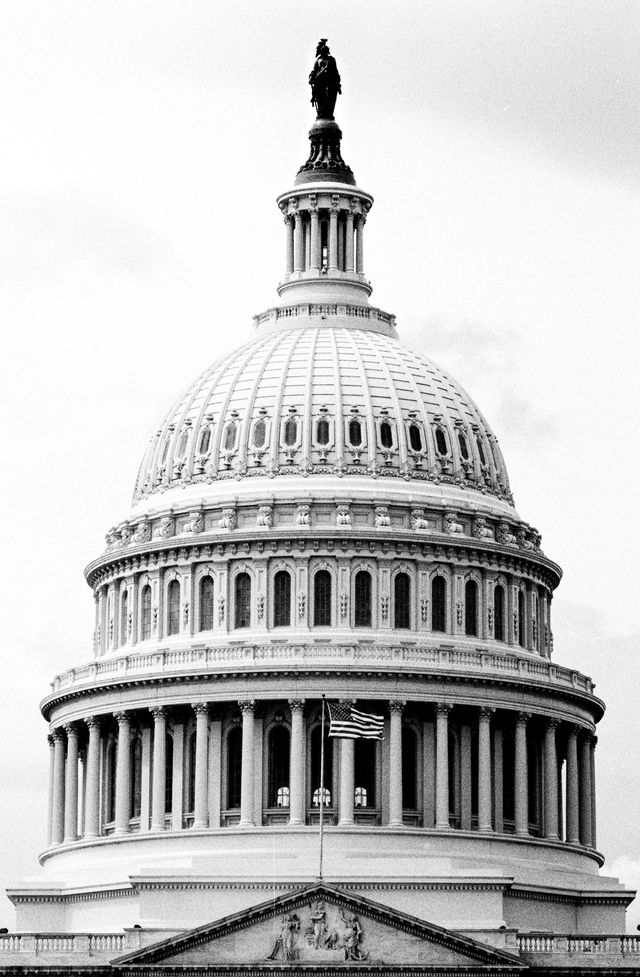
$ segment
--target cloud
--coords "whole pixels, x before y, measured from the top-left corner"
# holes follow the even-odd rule
[[[616,859],[606,867],[606,873],[618,878],[629,888],[640,891],[640,856],[633,858],[625,855]],[[639,928],[640,920],[640,900],[637,896],[627,911],[627,932],[635,932]]]

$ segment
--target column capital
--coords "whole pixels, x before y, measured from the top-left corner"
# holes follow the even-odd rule
[[[64,741],[64,736],[63,731],[61,727],[57,727],[52,730],[50,735],[55,744],[57,742]]]
[[[117,722],[119,726],[128,725],[130,724],[130,713],[126,711],[121,711],[113,713],[113,715]]]
[[[192,703],[191,707],[196,715],[196,716],[203,715],[208,718],[209,712],[209,704],[206,702],[202,702],[200,703]]]
[[[406,701],[402,700],[390,700],[389,705],[389,710],[390,714],[399,714],[401,717],[403,712],[406,705]]]
[[[581,727],[575,724],[568,724],[567,734],[568,738],[576,739],[578,735],[581,730]]]
[[[305,706],[305,699],[289,699],[288,702],[291,712],[298,711],[302,711]]]
[[[558,728],[560,724],[560,720],[551,717],[547,719],[546,725],[548,729],[554,729],[554,730]]]
[[[78,729],[76,723],[70,722],[63,725],[63,727],[68,739],[73,736],[73,737],[77,738],[78,733]]]
[[[162,706],[159,706],[148,709],[155,722],[164,717],[166,717],[167,712],[166,708]]]
[[[516,716],[516,726],[526,726],[527,722],[531,718],[531,714],[523,711],[524,712],[518,712]]]
[[[47,740],[50,748],[53,749],[54,745],[54,739],[53,735],[51,733],[47,734]]]
[[[436,703],[436,713],[441,715],[443,714],[447,714],[451,711],[452,705],[449,703]]]
[[[248,700],[240,700],[238,703],[240,709],[243,714],[248,713],[255,713],[255,700],[250,699]]]
[[[100,718],[93,715],[84,718],[84,722],[86,726],[90,729],[99,728],[101,724]]]
[[[591,736],[591,745],[594,749],[596,746],[598,741],[598,737],[594,732]]]
[[[479,710],[479,717],[482,719],[486,719],[490,720],[491,716],[495,713],[495,707],[483,706]]]

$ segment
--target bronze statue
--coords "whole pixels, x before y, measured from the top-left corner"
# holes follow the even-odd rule
[[[335,59],[331,56],[326,39],[321,39],[317,45],[314,65],[309,77],[309,81],[312,91],[311,103],[315,106],[318,119],[333,120],[337,95],[341,93],[341,87],[340,78]]]

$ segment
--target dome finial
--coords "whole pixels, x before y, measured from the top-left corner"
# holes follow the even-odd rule
[[[317,43],[315,61],[308,80],[312,90],[311,102],[316,109],[318,119],[333,120],[337,95],[342,93],[340,77],[335,59],[330,53],[326,37]]]

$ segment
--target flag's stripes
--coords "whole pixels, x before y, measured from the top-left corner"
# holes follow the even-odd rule
[[[364,712],[346,704],[329,704],[330,725],[329,736],[340,738],[349,738],[354,739],[359,738],[382,739],[384,723],[384,716]]]

